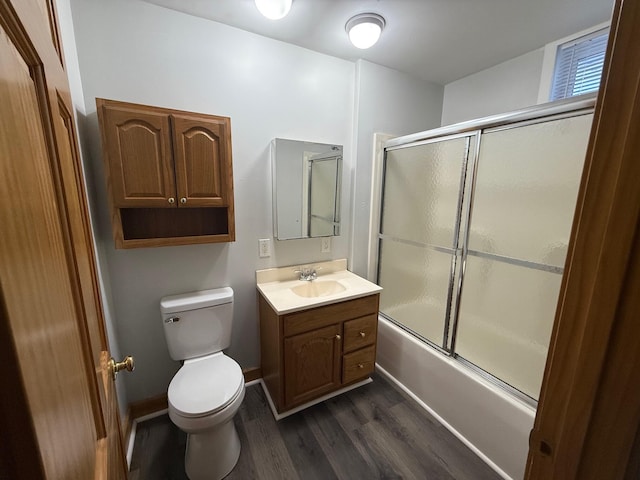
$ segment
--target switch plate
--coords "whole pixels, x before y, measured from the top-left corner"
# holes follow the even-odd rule
[[[271,255],[271,248],[270,239],[259,239],[259,257],[262,258],[270,257]]]
[[[321,240],[321,253],[330,253],[331,251],[331,237],[323,237]]]

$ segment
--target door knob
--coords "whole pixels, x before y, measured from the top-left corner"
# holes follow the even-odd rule
[[[122,370],[126,370],[130,372],[135,369],[135,364],[133,356],[126,356],[122,362],[116,362],[113,357],[109,360],[108,365],[109,372],[113,380],[115,380],[118,372]]]

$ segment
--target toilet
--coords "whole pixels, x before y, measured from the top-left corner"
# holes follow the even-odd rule
[[[236,362],[221,351],[230,345],[233,314],[233,289],[227,287],[165,297],[161,299],[161,311],[167,345],[172,359],[185,361],[171,381],[168,390],[168,410],[171,421],[179,428],[188,434],[185,457],[185,471],[190,480],[219,480],[231,472],[238,460],[241,446],[233,419],[244,398],[245,388],[242,370]]]

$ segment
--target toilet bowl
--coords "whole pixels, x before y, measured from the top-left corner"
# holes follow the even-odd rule
[[[229,474],[237,462],[240,452],[240,441],[232,420],[243,400],[245,392],[244,380],[240,366],[233,360],[220,352],[204,357],[187,361],[174,377],[170,384],[168,392],[169,412],[170,419],[179,428],[188,434],[185,462],[186,473],[191,480],[210,479],[220,479]]]
[[[231,472],[238,460],[241,447],[233,419],[241,405],[245,394],[244,378],[240,365],[221,351],[230,344],[231,323],[233,308],[233,292],[229,287],[162,298],[161,305],[165,334],[171,358],[185,361],[171,381],[168,390],[168,405],[169,417],[175,425],[188,434],[185,456],[185,470],[190,480],[220,480]]]

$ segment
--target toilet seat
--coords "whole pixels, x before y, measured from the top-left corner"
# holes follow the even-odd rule
[[[168,394],[168,400],[175,414],[188,418],[197,418],[211,415],[223,409],[230,404],[243,392],[244,378],[240,366],[232,359],[220,352],[211,355],[186,361],[182,368],[176,374],[169,385]]]

